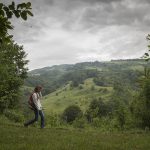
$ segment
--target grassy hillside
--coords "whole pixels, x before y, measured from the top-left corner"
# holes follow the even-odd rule
[[[98,77],[102,78],[103,82],[112,86],[112,83],[116,80],[122,80],[126,79],[127,84],[133,84],[130,82],[133,82],[133,78],[137,78],[141,72],[143,72],[145,64],[146,65],[145,61],[141,60],[114,60],[116,61],[100,62],[97,61],[93,62],[87,62],[79,63],[72,65],[60,65],[38,69],[30,71],[28,75],[29,75],[28,79],[25,81],[25,85],[28,86],[33,87],[37,85],[38,84],[42,85],[44,88],[43,94],[46,95],[60,88],[68,82],[71,81],[78,81],[79,83],[88,78],[91,78]]]
[[[109,99],[113,89],[114,83],[120,83],[124,86],[129,87],[130,91],[137,90],[138,84],[138,79],[144,71],[145,61],[141,60],[114,60],[109,62],[89,62],[79,63],[72,65],[58,65],[34,70],[29,72],[29,77],[25,83],[27,90],[24,90],[27,96],[29,94],[29,90],[27,87],[33,87],[38,84],[42,85],[44,87],[43,92],[44,97],[43,104],[45,108],[45,113],[54,112],[61,112],[68,106],[74,104],[80,106],[83,111],[85,111],[92,99],[101,97],[105,100]],[[69,85],[73,84],[76,86],[72,87]]]
[[[0,134],[1,135],[0,142],[0,149],[3,150],[36,150],[101,150],[149,150],[150,148],[150,134],[148,133],[141,132],[117,133],[100,133],[99,131],[93,130],[95,131],[90,131],[70,129],[64,129],[50,128],[40,129],[31,127],[27,128],[25,128],[19,125],[18,126],[16,125],[0,124],[0,129],[1,127]]]
[[[46,113],[53,112],[62,112],[67,106],[75,104],[76,105],[80,106],[83,111],[85,111],[89,105],[92,99],[102,97],[104,100],[109,98],[110,95],[112,90],[112,87],[104,87],[96,86],[94,83],[92,78],[85,80],[84,84],[81,85],[75,88],[70,87],[70,84],[65,85],[64,87],[60,88],[54,92],[44,97],[43,104]]]

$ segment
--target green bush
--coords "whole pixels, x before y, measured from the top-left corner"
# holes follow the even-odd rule
[[[13,121],[16,122],[23,122],[24,118],[23,114],[22,114],[19,112],[17,112],[13,110],[6,110],[5,109],[4,114],[8,119]]]
[[[68,106],[64,111],[62,115],[63,120],[67,122],[67,123],[71,123],[77,118],[81,116],[82,116],[82,112],[79,106],[73,105],[69,106]]]

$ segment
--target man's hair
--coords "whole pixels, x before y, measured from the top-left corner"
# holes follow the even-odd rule
[[[42,89],[42,86],[39,85],[35,87],[34,91],[37,92]]]

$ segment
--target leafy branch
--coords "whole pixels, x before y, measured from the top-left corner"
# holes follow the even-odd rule
[[[24,3],[23,3],[16,5],[15,2],[12,2],[11,4],[7,6],[2,3],[0,3],[0,43],[4,42],[8,43],[11,42],[13,36],[8,34],[8,30],[12,30],[14,28],[9,20],[10,19],[14,16],[13,15],[18,18],[21,18],[26,21],[28,17],[29,16],[33,16],[32,12],[29,10],[33,9],[31,8],[31,4],[30,2]]]

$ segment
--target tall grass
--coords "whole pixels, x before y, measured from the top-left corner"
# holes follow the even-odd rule
[[[150,148],[150,135],[149,133],[139,132],[129,132],[123,133],[119,132],[113,133],[102,133],[97,130],[89,131],[90,130],[65,129],[49,128],[41,129],[32,127],[26,128],[25,128],[21,126],[4,124],[0,124],[0,150],[149,150]]]

